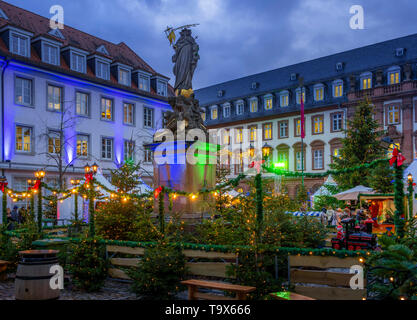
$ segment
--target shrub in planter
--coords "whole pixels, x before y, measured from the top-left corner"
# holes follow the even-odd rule
[[[172,299],[181,288],[180,283],[185,277],[186,273],[185,258],[180,249],[165,243],[158,243],[158,245],[152,248],[147,248],[143,257],[137,268],[127,270],[127,274],[134,280],[131,288],[134,293],[142,299],[151,300],[167,300]]]
[[[108,265],[106,257],[105,245],[99,243],[97,239],[84,239],[78,243],[72,244],[69,249],[69,254],[66,267],[68,271],[71,275],[72,281],[76,288],[89,292],[98,291],[104,284],[106,277],[107,279]]]

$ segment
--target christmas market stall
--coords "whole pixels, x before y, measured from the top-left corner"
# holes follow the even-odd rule
[[[373,232],[379,233],[383,233],[387,232],[389,233],[394,232],[395,228],[394,223],[394,215],[395,209],[394,198],[394,194],[381,194],[374,193],[370,194],[358,194],[358,200],[362,206],[367,207],[369,213],[371,217],[374,221],[373,228]]]

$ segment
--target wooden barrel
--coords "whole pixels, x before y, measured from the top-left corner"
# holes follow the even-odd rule
[[[49,273],[51,267],[58,264],[57,253],[60,251],[54,250],[30,250],[26,251],[20,251],[21,260],[18,265],[15,280],[15,296],[16,300],[47,300],[58,299],[60,294],[60,289],[52,289],[50,286],[50,280],[53,274]]]

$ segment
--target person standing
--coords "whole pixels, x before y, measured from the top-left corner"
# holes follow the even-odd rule
[[[11,212],[11,218],[13,222],[17,224],[19,222],[19,218],[18,207],[16,206],[14,206],[12,211]]]
[[[333,208],[331,208],[326,211],[327,221],[328,226],[333,225],[337,224],[335,222],[335,210],[334,212]]]

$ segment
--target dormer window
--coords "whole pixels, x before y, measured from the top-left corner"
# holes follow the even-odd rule
[[[367,72],[360,75],[360,80],[361,90],[365,90],[373,88],[372,87],[372,74],[371,72]]]
[[[112,74],[117,78],[119,83],[126,86],[130,86],[131,84],[131,72],[132,68],[130,66],[122,64],[118,62],[112,64],[111,67]]]
[[[269,94],[264,96],[264,106],[265,110],[272,110],[273,106],[273,98],[272,94]]]
[[[50,44],[45,42],[42,46],[42,60],[47,63],[54,65],[59,65],[59,47],[55,45]]]
[[[257,112],[258,110],[258,98],[256,97],[254,97],[250,99],[250,112],[253,113]]]
[[[149,92],[150,90],[150,77],[142,74],[139,74],[138,81],[138,86],[140,90],[147,91]]]
[[[343,81],[341,80],[335,80],[333,83],[333,97],[338,98],[343,96]]]
[[[296,102],[299,106],[301,103],[301,97],[302,97],[304,104],[306,101],[305,90],[304,86],[303,88],[297,88],[296,91]]]
[[[157,94],[163,96],[167,96],[167,82],[159,80],[157,82]]]
[[[223,104],[223,117],[225,118],[229,118],[231,113],[231,108],[230,103],[227,103]]]
[[[96,63],[96,76],[105,80],[109,80],[110,78],[110,64],[107,62],[101,60],[97,60]]]
[[[403,48],[397,48],[395,53],[397,57],[400,57],[404,55],[405,49]]]
[[[217,94],[218,97],[223,97],[224,95],[224,90],[219,90]]]
[[[242,115],[244,112],[244,101],[242,100],[240,100],[236,102],[236,115]]]
[[[337,64],[336,62],[336,70],[338,71],[342,71],[343,70],[343,66],[344,66],[342,62],[338,62]]]
[[[258,88],[258,83],[256,82],[252,82],[251,87],[254,91],[255,90]]]
[[[400,71],[400,67],[396,66],[394,66],[388,69],[388,83],[389,85],[396,84],[400,83],[401,79]]]
[[[15,54],[27,57],[31,56],[30,55],[30,48],[29,37],[18,33],[12,32],[10,38],[10,51]]]
[[[71,46],[67,46],[62,49],[62,54],[67,63],[70,67],[71,70],[82,73],[86,73],[87,68],[86,63],[87,65],[87,56],[88,52]]]
[[[212,108],[211,106],[211,118],[212,120],[216,120],[218,117],[218,110],[217,106],[213,106]]]
[[[314,101],[323,101],[324,99],[324,85],[322,84],[316,84],[314,87]]]
[[[296,74],[298,73],[292,73],[290,76],[290,80],[293,81],[297,80],[298,75]]]
[[[280,92],[280,107],[287,107],[289,104],[289,91],[287,90],[285,90]]]

